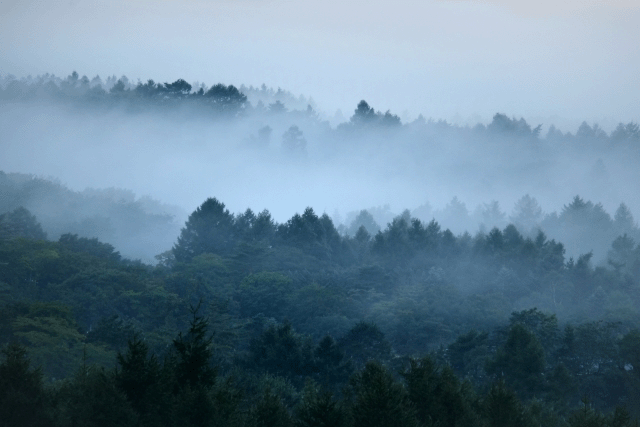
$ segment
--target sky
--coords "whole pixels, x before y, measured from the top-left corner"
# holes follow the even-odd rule
[[[339,108],[348,118],[361,98],[380,111],[390,110],[408,120],[419,115],[462,123],[488,122],[496,112],[527,119],[531,123],[555,124],[573,132],[581,122],[598,123],[608,132],[619,122],[640,120],[640,25],[640,2],[581,0],[556,1],[480,0],[324,0],[319,2],[279,0],[0,0],[0,73],[21,76],[51,73],[64,77],[75,70],[88,76],[124,75],[134,80],[176,81],[179,77],[191,82],[257,85],[263,84],[312,97],[320,109],[331,116]]]

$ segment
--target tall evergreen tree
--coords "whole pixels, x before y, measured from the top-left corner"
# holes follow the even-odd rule
[[[214,385],[217,373],[215,368],[211,366],[212,351],[211,344],[214,336],[207,336],[208,332],[208,319],[198,315],[199,306],[191,309],[192,313],[192,318],[188,332],[183,335],[181,331],[178,336],[173,342],[173,346],[177,355],[176,363],[174,368],[178,387],[181,388],[188,386],[192,388],[196,388],[200,387],[209,388]]]
[[[313,381],[309,380],[305,385],[302,395],[301,400],[296,409],[296,427],[342,427],[346,425],[347,418],[345,413],[339,404],[328,391],[320,390]]]
[[[223,254],[234,248],[236,235],[233,215],[226,209],[224,204],[215,198],[209,198],[190,215],[173,249],[176,261],[187,262],[196,256],[205,253]]]
[[[143,418],[148,414],[162,410],[159,406],[161,398],[161,368],[155,355],[149,356],[149,349],[145,342],[136,334],[133,338],[128,341],[127,353],[123,354],[119,352],[117,358],[119,369],[116,370],[116,384],[119,389],[123,391],[134,410]]]
[[[3,360],[0,364],[0,427],[47,426],[50,422],[46,414],[46,404],[41,371],[30,367],[30,361],[24,347],[14,342],[9,344],[2,349]]]
[[[412,405],[405,389],[400,383],[396,382],[386,368],[377,362],[371,361],[366,364],[363,370],[352,378],[351,385],[354,396],[352,407],[353,427],[386,427],[390,426],[401,427],[413,427],[418,425]]]

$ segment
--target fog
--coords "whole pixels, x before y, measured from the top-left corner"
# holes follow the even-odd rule
[[[517,201],[529,193],[545,214],[561,213],[576,195],[598,204],[612,217],[622,201],[638,216],[640,200],[631,183],[638,182],[637,130],[632,126],[640,117],[637,37],[638,5],[627,1],[506,2],[501,0],[365,2],[359,1],[311,3],[280,0],[207,1],[89,0],[40,2],[12,0],[0,3],[0,79],[5,101],[0,102],[0,171],[53,178],[72,190],[120,188],[182,209],[174,218],[179,225],[206,197],[216,196],[233,212],[268,209],[280,223],[308,206],[330,215],[346,229],[361,209],[379,213],[375,220],[382,226],[406,209],[416,215],[433,216],[456,233],[477,232],[498,224],[483,224],[482,208],[496,200],[507,222]],[[235,85],[248,98],[240,117],[222,119],[188,103],[177,105],[157,97],[150,105],[123,100],[103,102],[120,76],[129,95],[151,77],[161,84],[183,79],[191,84],[190,95],[216,84]],[[360,100],[365,100],[381,118],[388,112],[391,126],[359,126],[351,119]],[[284,134],[294,125],[301,133],[291,143],[305,143],[297,154],[283,148]],[[61,87],[62,100],[43,86],[48,80]],[[460,202],[466,215],[450,221],[449,213]],[[575,248],[578,252],[594,250],[597,258],[603,258],[607,248]],[[66,78],[73,69],[88,77],[87,82]],[[281,101],[286,111],[270,111],[273,102]],[[89,88],[102,87],[106,92],[86,93]],[[38,87],[38,93],[26,94],[26,87]]]
[[[394,112],[383,113],[365,102],[355,105],[344,122],[312,108],[313,100],[281,90],[240,86],[249,96],[234,114],[217,112],[206,103],[209,86],[196,82],[179,94],[160,91],[169,85],[151,86],[160,94],[153,98],[141,97],[145,86],[120,78],[122,92],[114,92],[116,77],[92,82],[75,74],[63,79],[49,75],[36,79],[3,79],[4,102],[0,103],[0,131],[3,136],[0,170],[56,180],[71,190],[119,188],[180,208],[170,208],[176,225],[153,249],[118,248],[125,254],[150,260],[154,254],[170,248],[185,217],[209,197],[217,197],[232,212],[269,209],[275,220],[282,223],[308,206],[329,214],[345,233],[360,210],[367,208],[381,228],[406,209],[425,223],[433,218],[457,234],[484,231],[518,221],[515,203],[530,194],[541,211],[536,219],[518,226],[525,235],[541,228],[566,245],[570,257],[593,251],[597,261],[603,261],[614,235],[603,236],[598,243],[569,235],[555,219],[578,196],[607,212],[611,220],[622,202],[637,216],[640,200],[632,183],[640,181],[637,125],[629,122],[608,133],[596,124],[583,123],[579,129],[552,129],[542,134],[542,126],[500,113],[486,126],[482,123],[463,127],[422,117],[404,124]],[[47,83],[56,85],[54,95],[46,93]],[[131,245],[118,238],[109,243]]]
[[[16,372],[15,381],[0,381],[0,395],[18,396],[7,423],[54,425],[79,424],[84,417],[159,426],[163,420],[226,425],[294,424],[328,421],[327,425],[498,425],[510,416],[522,425],[629,425],[640,413],[640,330],[640,124],[639,5],[628,0],[509,1],[505,0],[329,0],[317,3],[286,0],[0,0],[0,319],[0,372]],[[95,405],[95,396],[106,396],[118,405]]]
[[[488,123],[497,111],[526,118],[529,122],[554,123],[564,129],[576,129],[582,121],[597,122],[611,132],[619,120],[626,123],[639,116],[637,70],[640,63],[636,26],[640,16],[637,2],[621,0],[603,2],[594,0],[561,2],[404,0],[394,2],[349,0],[320,2],[200,0],[180,1],[119,0],[25,1],[10,0],[0,3],[0,72],[21,76],[49,73],[66,76],[73,68],[89,76],[111,74],[137,79],[204,81],[279,87],[314,97],[320,109],[332,115],[338,108],[347,115],[361,98],[383,111],[407,112],[414,120],[419,114],[462,124],[481,120]]]
[[[361,208],[389,204],[397,214],[406,208],[412,209],[428,201],[436,209],[441,209],[456,195],[472,210],[479,204],[499,199],[504,210],[510,211],[516,200],[527,193],[536,196],[546,212],[558,210],[576,195],[601,203],[611,212],[623,201],[637,213],[640,200],[630,184],[638,179],[636,160],[617,152],[556,152],[551,142],[541,140],[534,143],[501,141],[472,144],[458,134],[425,130],[422,136],[412,128],[345,138],[327,124],[299,124],[307,143],[307,154],[301,158],[290,158],[281,150],[282,136],[288,127],[301,121],[288,117],[251,118],[229,125],[201,118],[159,116],[152,113],[128,114],[120,111],[96,112],[69,111],[63,106],[32,104],[22,105],[4,104],[0,119],[3,135],[2,170],[55,177],[73,189],[120,187],[192,210],[207,197],[215,196],[224,201],[232,211],[269,208],[277,220],[283,221],[307,205],[332,214],[336,209],[342,213]],[[262,126],[273,128],[268,147],[255,147],[250,143]]]

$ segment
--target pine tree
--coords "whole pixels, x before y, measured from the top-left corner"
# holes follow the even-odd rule
[[[485,408],[488,425],[495,427],[524,427],[528,425],[529,418],[526,418],[525,409],[517,397],[515,393],[507,388],[503,380],[499,380],[498,382],[493,384],[486,398],[485,404]]]
[[[188,386],[193,389],[200,387],[209,388],[214,385],[217,373],[215,368],[210,365],[212,354],[211,345],[213,338],[212,336],[207,337],[208,327],[208,319],[202,317],[197,314],[200,305],[191,309],[193,318],[192,318],[188,332],[184,336],[181,331],[178,336],[172,343],[177,355],[175,370],[175,375],[179,389]]]
[[[395,381],[387,369],[377,362],[369,361],[363,371],[353,377],[351,384],[355,398],[352,407],[353,427],[386,427],[390,426],[399,427],[418,426],[411,403],[403,386]]]
[[[117,358],[119,369],[116,370],[116,384],[118,388],[124,392],[133,409],[137,411],[143,417],[154,409],[158,410],[158,406],[161,396],[160,391],[161,383],[161,372],[159,363],[155,355],[148,356],[149,349],[146,344],[138,335],[134,335],[134,337],[128,341],[128,348],[126,354],[118,353]]]
[[[0,365],[0,426],[4,427],[21,426],[45,426],[49,424],[46,414],[45,399],[41,369],[32,369],[25,348],[17,343],[11,343],[1,350],[4,359]]]
[[[572,413],[568,420],[569,427],[602,427],[606,425],[606,418],[597,411],[592,408],[589,401],[585,396],[581,401],[582,407]]]
[[[253,427],[293,427],[293,422],[291,416],[279,397],[273,393],[269,388],[267,388],[258,403],[252,410],[250,416],[250,425]]]
[[[214,198],[209,198],[190,215],[173,249],[175,260],[186,263],[196,256],[205,253],[224,254],[234,247],[236,238],[234,218],[225,207],[223,203]]]
[[[303,391],[301,400],[296,410],[297,417],[296,422],[296,427],[343,427],[346,423],[346,415],[339,404],[328,391],[321,391],[312,380],[308,380]]]

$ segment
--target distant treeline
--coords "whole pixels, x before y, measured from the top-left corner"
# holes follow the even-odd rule
[[[187,216],[176,206],[165,205],[149,197],[137,197],[130,191],[122,189],[88,189],[76,193],[55,180],[15,173],[7,174],[0,170],[0,215],[22,207],[35,214],[49,238],[56,240],[64,233],[73,233],[83,237],[95,238],[113,245],[130,258],[139,258],[152,263],[154,256],[165,250],[173,243],[181,228],[180,221]],[[472,211],[456,196],[442,209],[434,210],[428,202],[410,210],[406,210],[399,215],[393,213],[388,206],[376,207],[349,213],[342,223],[335,223],[338,234],[354,237],[362,225],[372,238],[388,224],[397,222],[399,217],[408,224],[417,219],[426,225],[434,219],[445,229],[450,229],[454,235],[482,233],[487,234],[495,227],[501,230],[512,223],[523,236],[534,238],[540,229],[549,237],[562,242],[569,254],[574,257],[592,252],[597,264],[607,263],[611,243],[620,236],[626,236],[640,242],[640,231],[630,209],[623,202],[611,216],[600,203],[594,203],[577,196],[558,212],[544,213],[535,197],[526,194],[516,202],[510,215],[503,211],[498,201],[481,204]],[[243,216],[238,214],[233,217],[238,220]]]
[[[17,79],[12,76],[4,76],[0,81],[0,98],[9,101],[45,100],[74,101],[97,105],[103,104],[115,106],[122,105],[128,106],[140,104],[175,107],[194,104],[201,108],[208,107],[210,112],[227,117],[234,117],[252,107],[250,100],[257,111],[270,111],[276,113],[286,112],[287,108],[312,109],[315,104],[312,99],[307,99],[301,95],[297,97],[287,91],[280,89],[274,90],[263,85],[259,88],[241,85],[239,89],[232,85],[216,84],[208,88],[204,83],[189,84],[184,79],[179,79],[172,83],[159,83],[150,79],[145,82],[132,83],[125,75],[120,78],[111,75],[104,82],[98,75],[91,80],[85,76],[80,77],[76,71],[64,79],[48,74],[34,78]]]
[[[139,107],[152,105],[173,108],[194,108],[211,117],[236,117],[255,114],[279,114],[292,113],[303,116],[307,119],[320,120],[314,101],[281,89],[274,90],[263,85],[259,87],[226,85],[220,83],[210,86],[197,82],[191,84],[181,78],[171,83],[160,83],[151,79],[134,83],[125,76],[118,78],[114,76],[107,77],[104,81],[98,75],[91,79],[74,72],[64,79],[50,74],[19,79],[10,74],[0,77],[0,100],[8,101],[51,100],[79,102],[85,104],[112,106]],[[637,146],[640,142],[640,128],[636,122],[621,123],[608,134],[596,124],[590,125],[584,121],[574,134],[564,133],[551,124],[544,139],[557,142],[586,141],[598,145],[630,145]],[[502,113],[496,113],[488,126],[480,123],[470,128],[452,125],[443,120],[427,120],[421,115],[408,125],[430,125],[440,130],[449,129],[464,133],[472,132],[477,135],[507,134],[514,137],[540,139],[542,124],[533,127],[522,118],[518,119]],[[400,118],[389,111],[383,113],[374,109],[363,99],[357,106],[349,121],[338,127],[343,131],[373,126],[394,127],[402,125]]]
[[[406,210],[400,215],[408,224],[414,218],[426,223],[435,218],[443,228],[450,228],[454,234],[474,233],[478,231],[486,234],[493,228],[503,229],[509,224],[513,224],[525,236],[534,237],[540,230],[562,243],[573,257],[584,253],[593,252],[598,263],[607,262],[607,253],[613,240],[622,235],[626,235],[640,242],[640,230],[629,208],[622,202],[616,210],[613,216],[606,211],[601,203],[594,203],[577,196],[558,212],[544,213],[536,198],[527,194],[517,200],[510,215],[503,211],[499,202],[495,200],[478,206],[472,212],[457,196],[441,209],[433,209],[428,202],[412,210]],[[392,213],[388,205],[349,213],[346,218],[346,223],[338,226],[339,233],[354,236],[362,224],[373,237],[387,224],[393,222],[398,215]]]
[[[154,256],[172,243],[180,229],[180,222],[184,215],[178,207],[165,205],[149,197],[137,197],[131,191],[113,188],[107,189],[87,189],[81,192],[75,192],[55,180],[41,178],[26,174],[13,173],[7,174],[0,170],[0,213],[3,214],[24,207],[37,216],[46,234],[52,239],[57,240],[62,234],[71,233],[90,238],[96,238],[114,245],[123,250],[128,257],[141,258],[148,262],[152,261]]]

